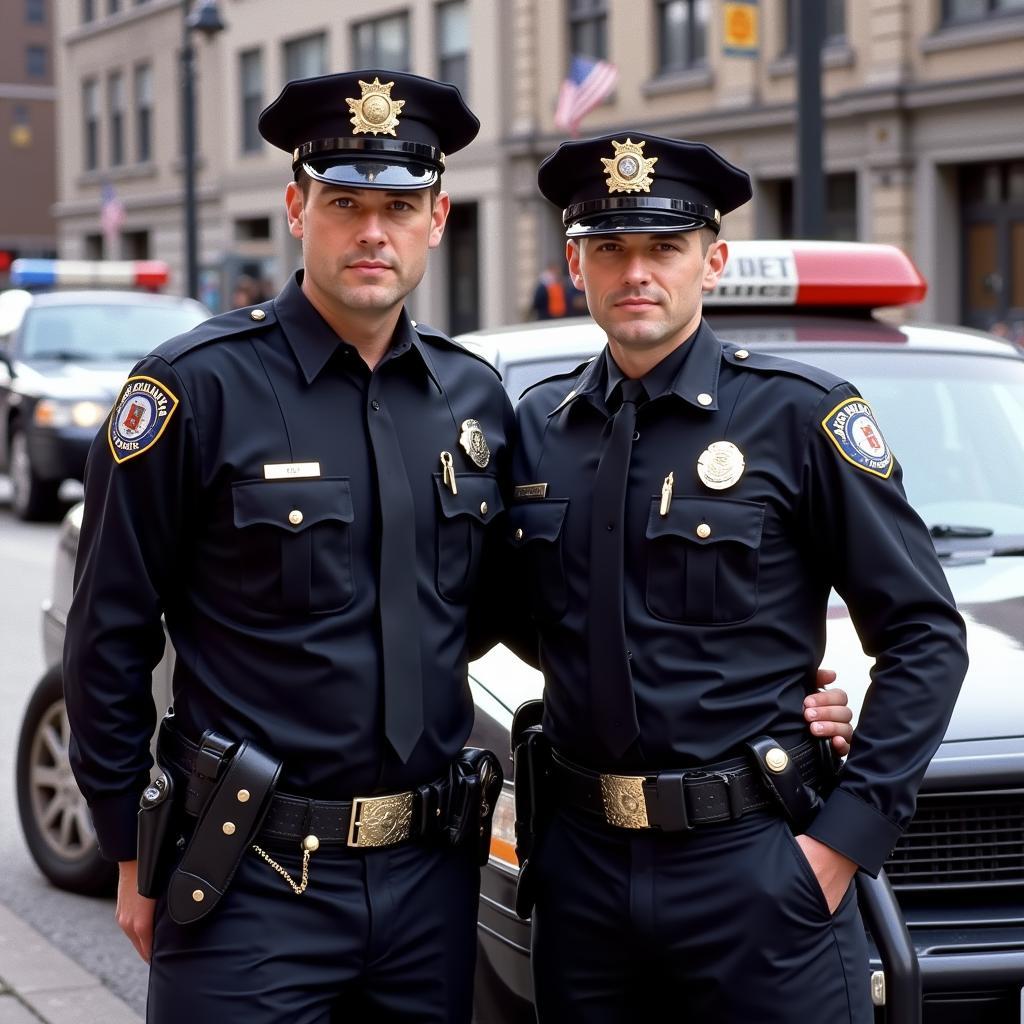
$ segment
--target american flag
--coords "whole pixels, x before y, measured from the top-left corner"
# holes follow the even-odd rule
[[[555,127],[576,138],[581,120],[613,91],[618,77],[618,68],[609,62],[574,55],[567,78],[562,82],[554,117]]]
[[[125,221],[125,210],[114,189],[110,183],[104,183],[101,192],[101,200],[100,221],[102,232],[111,247]]]

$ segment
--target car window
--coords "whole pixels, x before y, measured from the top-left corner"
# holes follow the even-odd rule
[[[576,355],[515,361],[505,365],[501,371],[506,390],[513,404],[517,402],[523,391],[538,381],[559,373],[569,372],[591,357],[592,353],[585,352]]]
[[[203,319],[202,314],[188,306],[111,304],[35,307],[26,313],[19,341],[20,357],[26,359],[51,359],[96,362],[103,361],[134,362],[165,340],[190,329]]]
[[[800,357],[853,382],[874,408],[887,441],[903,469],[907,496],[928,525],[946,524],[987,528],[998,534],[1024,534],[1024,361],[951,353],[830,351],[801,349]]]

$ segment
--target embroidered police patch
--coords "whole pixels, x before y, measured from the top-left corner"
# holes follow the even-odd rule
[[[161,383],[150,377],[141,375],[130,377],[124,386],[109,420],[108,439],[111,451],[117,463],[122,463],[144,452],[154,445],[165,429],[178,404],[178,399]]]
[[[833,409],[822,421],[822,427],[845,459],[865,471],[886,479],[892,472],[893,458],[869,405],[861,397],[844,401]]]

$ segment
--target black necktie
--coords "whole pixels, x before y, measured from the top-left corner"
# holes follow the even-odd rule
[[[588,626],[591,712],[597,738],[613,759],[619,759],[639,735],[630,668],[626,652],[623,598],[623,524],[630,457],[636,422],[637,404],[647,397],[643,385],[637,380],[624,380],[621,385],[621,405],[611,421],[611,429],[602,452],[594,484],[591,528],[589,610]]]
[[[419,616],[417,584],[416,520],[413,498],[394,425],[385,403],[373,401],[369,413],[369,429],[374,456],[381,516],[379,603],[384,683],[384,710],[386,738],[400,760],[406,764],[423,731],[423,696],[418,623]]]

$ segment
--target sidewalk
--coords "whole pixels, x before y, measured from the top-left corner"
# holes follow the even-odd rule
[[[143,1020],[90,974],[44,939],[41,935],[5,907],[0,906],[0,1024],[139,1024]]]

